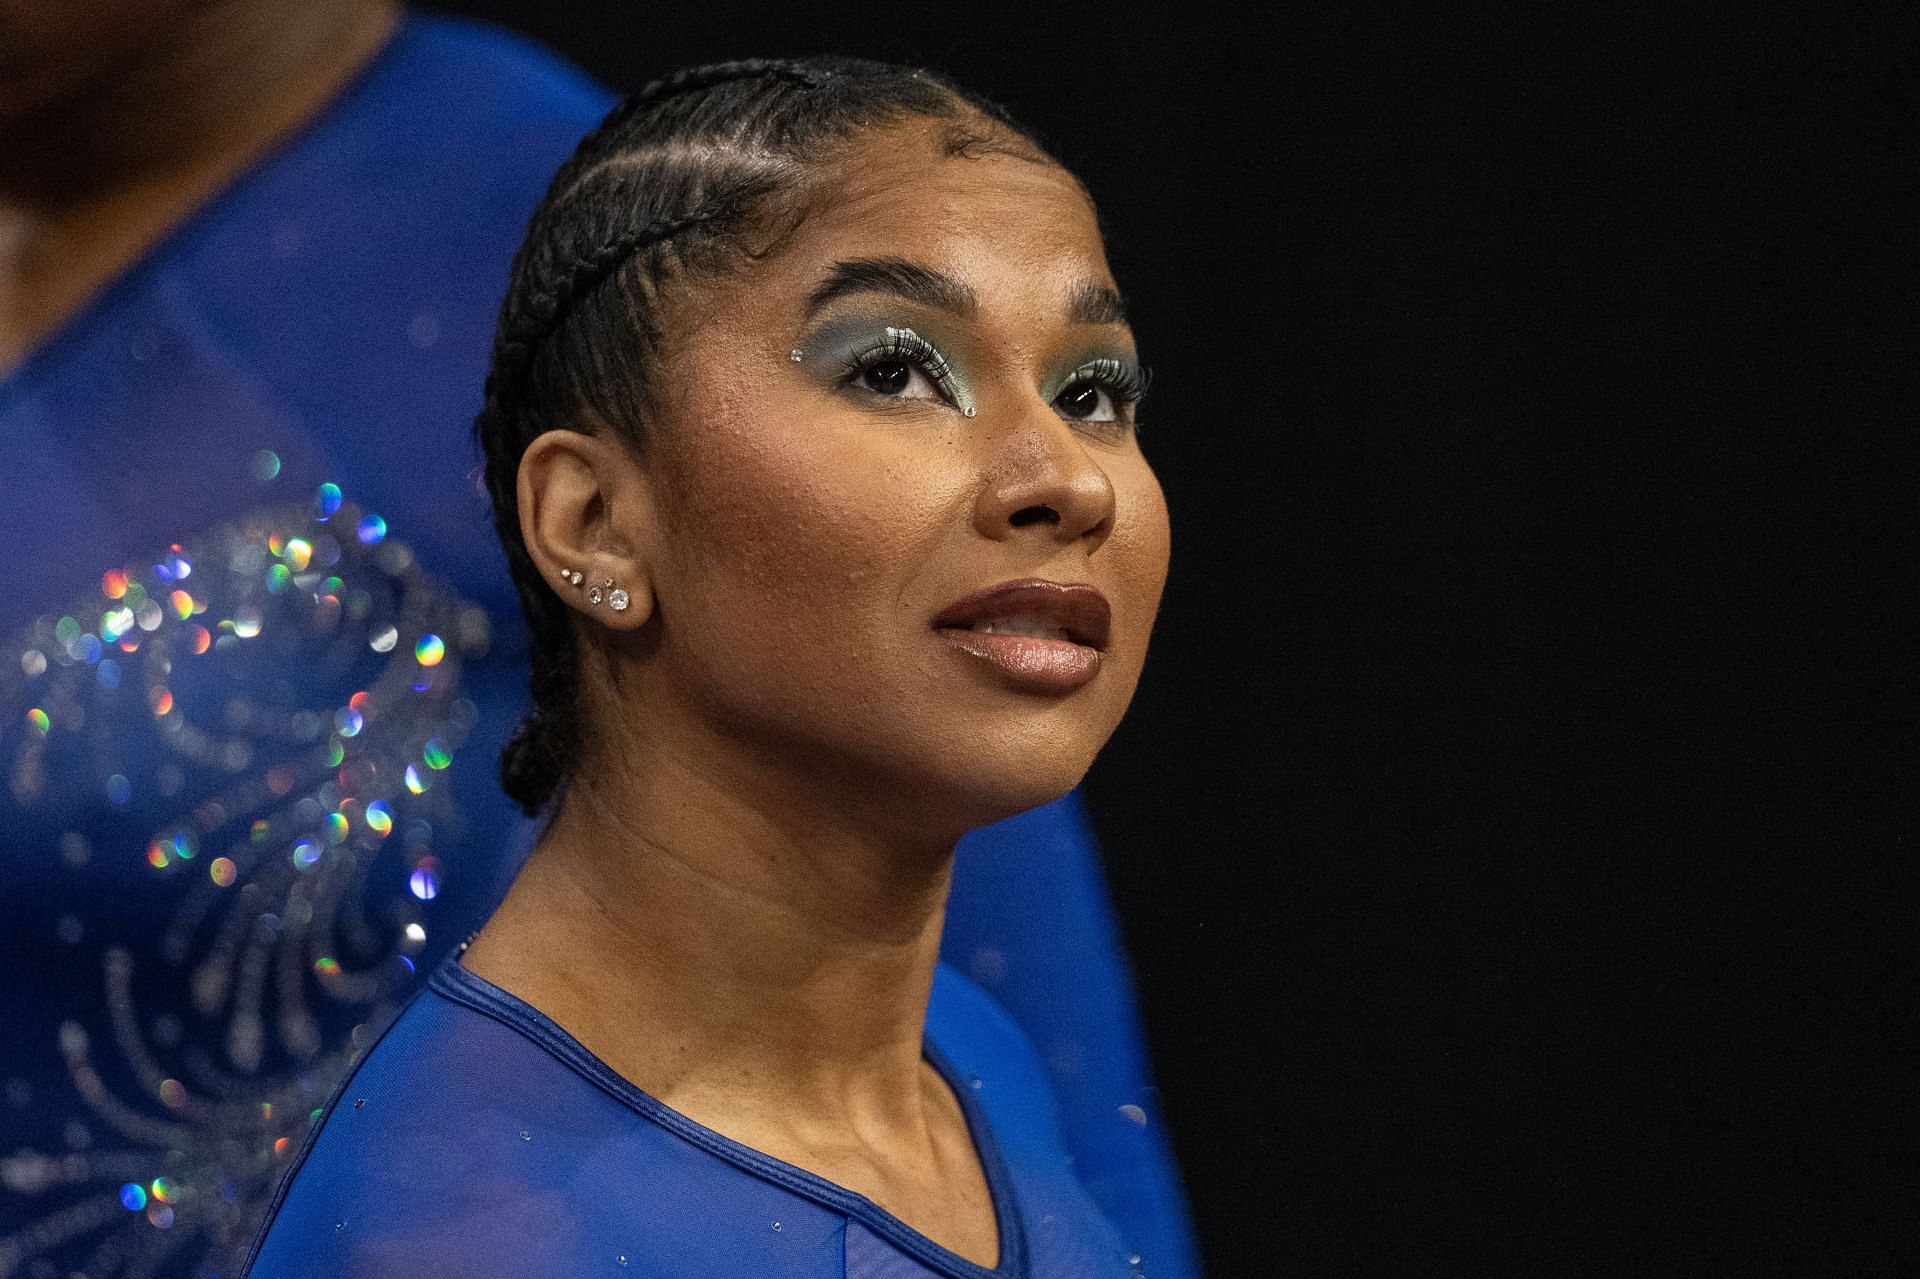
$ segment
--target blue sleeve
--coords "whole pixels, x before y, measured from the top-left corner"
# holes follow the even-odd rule
[[[1042,1056],[1061,1107],[1062,1137],[1091,1196],[1140,1248],[1147,1273],[1159,1278],[1200,1274],[1198,1253],[1150,1071],[1128,970],[1092,832],[1078,790],[1061,800],[969,834],[959,849],[943,944],[944,959],[987,989],[1014,1018]]]

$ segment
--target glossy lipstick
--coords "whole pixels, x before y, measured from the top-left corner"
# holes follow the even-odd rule
[[[1004,582],[973,594],[947,607],[933,619],[933,627],[952,648],[995,668],[1010,685],[1028,692],[1064,693],[1086,685],[1097,672],[1110,630],[1110,608],[1104,596],[1090,585],[1057,583],[1039,579]]]

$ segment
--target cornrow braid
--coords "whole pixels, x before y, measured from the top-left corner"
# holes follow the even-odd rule
[[[614,107],[600,127],[619,127],[633,114],[647,109],[665,99],[683,93],[698,92],[728,81],[752,78],[786,81],[811,88],[819,85],[834,74],[832,70],[798,61],[766,59],[742,59],[686,68],[669,76],[651,81]]]
[[[552,289],[534,294],[524,314],[502,321],[490,377],[504,387],[518,385],[541,342],[563,321],[572,302],[588,293],[639,249],[668,239],[737,208],[737,197],[731,191],[686,214],[658,220],[639,227],[588,252],[561,270]]]
[[[520,461],[532,440],[548,429],[605,423],[637,452],[645,452],[659,348],[677,290],[719,280],[748,257],[751,233],[774,207],[856,135],[916,116],[945,124],[950,152],[967,155],[988,135],[1009,137],[1026,154],[1048,160],[1039,143],[1000,107],[933,72],[847,57],[736,60],[688,68],[649,83],[612,109],[555,175],[514,260],[499,318],[482,409],[475,422],[493,514],[530,634],[532,708],[501,755],[501,784],[530,817],[548,809],[579,762],[587,737],[579,703],[580,653],[574,612],[538,570],[521,534],[516,482]]]

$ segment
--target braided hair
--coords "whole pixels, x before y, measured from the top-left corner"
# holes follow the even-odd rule
[[[1035,139],[1000,107],[932,72],[852,58],[825,57],[794,60],[742,60],[695,67],[651,83],[616,106],[556,174],[514,259],[475,432],[483,453],[495,528],[505,550],[530,634],[532,708],[501,755],[501,784],[530,817],[546,809],[569,778],[581,752],[584,730],[576,697],[580,672],[571,611],[535,566],[522,537],[516,485],[520,460],[531,441],[549,429],[604,424],[643,454],[669,291],[690,282],[712,281],[752,255],[751,236],[835,147],[859,133],[916,116],[942,122],[950,155],[1013,149],[1030,158],[1053,162]]]

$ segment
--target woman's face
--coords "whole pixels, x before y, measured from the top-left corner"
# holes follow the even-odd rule
[[[1131,429],[1140,365],[1118,303],[1094,214],[1076,181],[1056,167],[1009,155],[945,156],[939,126],[918,122],[862,139],[795,232],[747,275],[730,279],[672,332],[644,472],[658,518],[649,571],[660,642],[648,655],[647,697],[674,701],[667,723],[694,723],[762,759],[791,760],[826,785],[849,780],[899,813],[975,826],[1057,798],[1076,784],[1124,714],[1141,669],[1168,566],[1169,530],[1163,495]],[[953,605],[989,588],[1028,580],[1092,589],[1036,592],[941,618]],[[999,623],[1069,639],[980,632],[998,614]],[[652,708],[637,715],[651,730],[662,723]]]

